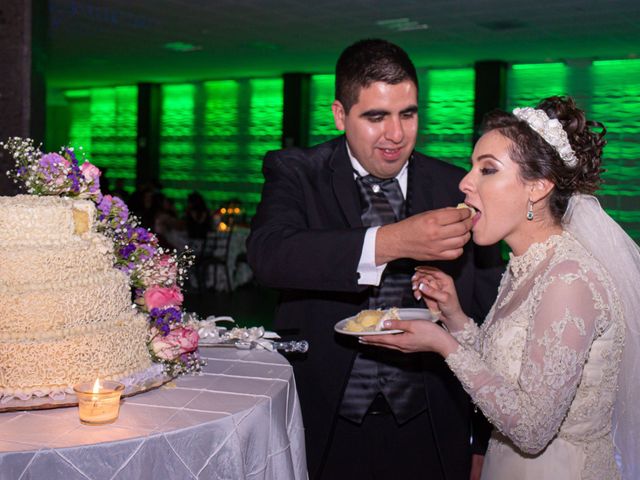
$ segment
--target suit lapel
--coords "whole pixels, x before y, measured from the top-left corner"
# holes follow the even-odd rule
[[[345,217],[350,227],[355,227],[363,226],[360,215],[360,201],[354,179],[352,166],[347,153],[345,136],[343,136],[337,147],[334,151],[332,157],[329,162],[332,172],[331,178],[333,191]]]

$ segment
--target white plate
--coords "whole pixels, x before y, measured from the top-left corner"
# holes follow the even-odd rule
[[[383,335],[388,334],[401,333],[402,330],[395,329],[376,331],[363,331],[357,332],[345,330],[346,323],[356,317],[352,316],[337,322],[334,327],[335,331],[342,334],[354,336],[360,336]],[[438,320],[426,309],[418,308],[398,308],[398,314],[401,320],[429,320],[434,321]]]

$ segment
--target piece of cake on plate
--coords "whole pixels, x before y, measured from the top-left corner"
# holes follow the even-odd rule
[[[383,330],[384,321],[393,319],[400,320],[398,309],[399,308],[393,307],[387,310],[364,310],[358,313],[354,318],[347,321],[343,330],[350,332],[362,332],[379,331]]]

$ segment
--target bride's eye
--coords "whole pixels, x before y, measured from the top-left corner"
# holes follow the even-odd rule
[[[481,168],[480,171],[482,175],[491,175],[497,172],[497,169],[488,167],[483,167],[485,168]]]

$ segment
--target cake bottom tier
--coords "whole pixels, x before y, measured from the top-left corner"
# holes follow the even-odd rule
[[[64,330],[55,338],[21,340],[17,338],[0,340],[0,398],[7,396],[23,397],[27,395],[43,396],[58,391],[68,391],[75,384],[100,378],[101,380],[118,379],[149,367],[151,363],[150,356],[146,344],[148,330],[145,316],[134,312],[125,312],[117,319],[86,327],[81,327]]]

